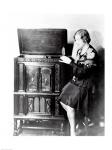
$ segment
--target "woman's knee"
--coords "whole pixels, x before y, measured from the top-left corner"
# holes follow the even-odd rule
[[[62,102],[60,102],[60,103],[65,110],[67,111],[67,105]]]
[[[62,102],[60,102],[63,108],[66,110],[67,114],[71,115],[71,116],[75,114],[75,109],[67,105]]]
[[[69,106],[67,106],[67,111],[73,113],[75,113],[75,109]]]

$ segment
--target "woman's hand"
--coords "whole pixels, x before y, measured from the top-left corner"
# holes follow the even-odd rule
[[[70,64],[71,60],[69,57],[65,56],[61,56],[59,61],[67,64]]]
[[[79,49],[79,47],[77,43],[75,41],[74,43],[72,53],[72,57],[75,61],[76,64],[79,59],[79,55],[77,55],[77,53]]]

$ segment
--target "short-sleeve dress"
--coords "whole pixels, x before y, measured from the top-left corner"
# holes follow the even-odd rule
[[[89,95],[91,94],[91,90],[93,85],[93,76],[97,65],[96,60],[97,53],[95,49],[90,45],[86,52],[82,55],[81,56],[79,52],[78,51],[77,55],[80,55],[79,59],[77,63],[74,63],[74,62],[73,58],[70,64],[73,68],[73,76],[72,80],[67,83],[62,90],[62,91],[59,97],[59,100],[63,103],[73,108],[75,108],[79,109],[79,107],[84,107],[81,109],[83,109],[86,116],[87,111],[87,107],[89,99]],[[93,57],[91,59],[87,59],[92,55]]]

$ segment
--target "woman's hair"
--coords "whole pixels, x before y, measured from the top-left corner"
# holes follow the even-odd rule
[[[81,38],[84,42],[90,43],[91,39],[89,33],[86,29],[79,29],[79,30],[75,32],[74,36],[74,40],[77,33],[78,34],[79,34]]]

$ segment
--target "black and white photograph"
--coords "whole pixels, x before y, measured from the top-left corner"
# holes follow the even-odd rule
[[[69,43],[67,40],[69,30],[65,29],[56,28],[32,29],[17,29],[18,39],[19,43],[20,55],[14,59],[14,126],[14,135],[52,135],[67,136],[94,135],[98,136],[104,135],[104,48],[101,41],[103,45],[103,38],[101,34],[97,31],[93,31],[91,38],[89,32],[85,29],[79,29],[73,33],[73,43]],[[93,35],[94,45],[96,46],[96,50],[90,43]],[[95,43],[97,40],[97,45]],[[74,15],[71,17],[75,17]]]
[[[59,24],[58,19],[62,20],[63,24],[57,26],[54,21],[54,25],[49,28],[44,24],[45,28],[39,27],[41,28],[18,28],[17,31],[19,52],[19,56],[16,56],[14,60],[14,135],[34,135],[65,136],[99,136],[104,135],[105,122],[104,109],[104,95],[105,91],[104,82],[104,66],[105,62],[104,58],[105,50],[103,43],[104,41],[103,32],[104,28],[103,23],[104,23],[103,16],[91,15],[73,15],[57,16],[47,15],[42,17],[43,20],[46,16],[46,20],[49,25],[53,18]],[[93,22],[96,22],[94,26]],[[75,26],[75,21],[77,23]],[[65,29],[65,24],[67,25]],[[49,19],[48,23],[47,19]]]
[[[79,5],[75,2],[71,3],[69,2],[64,8],[64,3],[60,2],[52,2],[48,3],[47,1],[38,3],[34,7],[30,7],[30,3],[23,3],[15,3],[13,8],[9,9],[8,5],[11,6],[12,3],[6,5],[8,8],[5,12],[0,14],[1,18],[0,26],[1,56],[0,62],[1,66],[0,80],[1,84],[1,104],[0,115],[1,119],[0,134],[2,141],[0,145],[0,150],[38,149],[56,149],[58,148],[71,149],[79,146],[87,148],[93,147],[93,149],[103,147],[105,139],[110,137],[112,133],[111,100],[111,54],[111,48],[108,43],[111,38],[111,27],[110,15],[105,15],[104,11],[99,12],[100,7],[94,4],[94,10],[90,9],[89,4],[85,3],[86,7],[84,7],[84,3]]]

